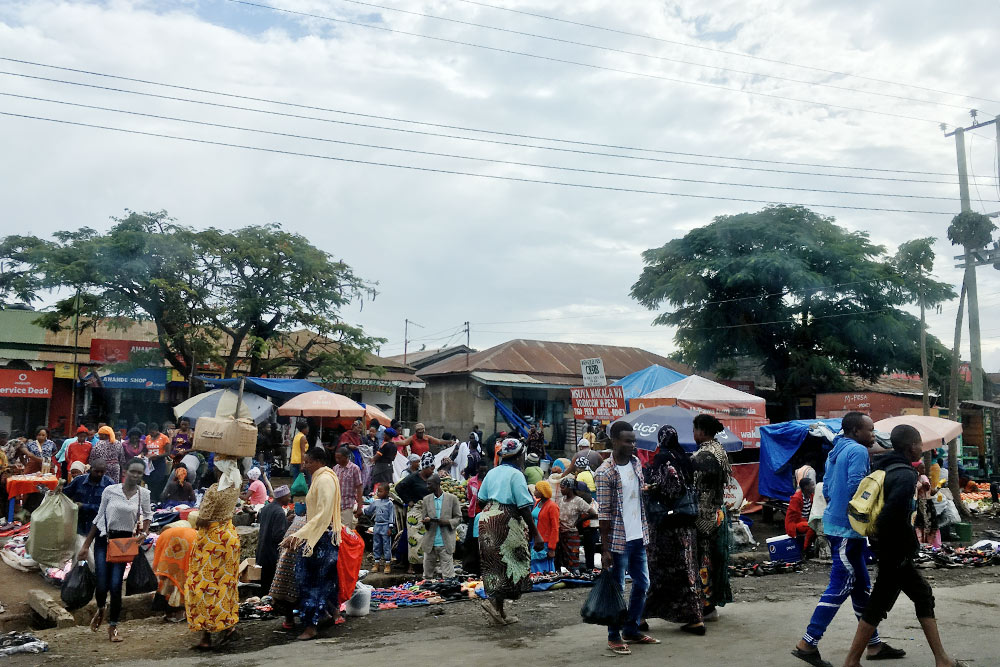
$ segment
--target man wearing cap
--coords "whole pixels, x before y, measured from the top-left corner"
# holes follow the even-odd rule
[[[289,511],[292,497],[290,489],[286,484],[274,489],[274,499],[262,508],[258,516],[259,532],[256,553],[256,564],[261,567],[261,578],[260,582],[261,590],[265,595],[269,592],[274,578],[278,560],[278,554],[281,542],[290,525],[292,517]]]
[[[523,472],[526,480],[529,485],[533,485],[536,484],[544,478],[544,474],[542,470],[539,466],[539,455],[535,453],[529,453],[526,457],[526,466]]]

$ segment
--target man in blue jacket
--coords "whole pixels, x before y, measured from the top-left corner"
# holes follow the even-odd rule
[[[818,644],[842,604],[851,596],[856,617],[860,618],[869,601],[870,580],[864,557],[866,539],[851,528],[848,516],[848,505],[863,478],[869,474],[870,466],[869,449],[875,444],[874,423],[870,417],[860,412],[849,412],[842,419],[843,434],[834,439],[834,446],[827,459],[823,484],[823,494],[828,504],[823,516],[823,530],[830,544],[833,560],[828,587],[822,596],[812,616],[805,634],[792,651],[793,655],[816,667],[832,667],[831,663],[821,658]],[[905,651],[893,648],[882,642],[876,630],[868,641],[868,658],[878,660],[904,657]]]
[[[876,519],[876,537],[873,545],[878,558],[878,575],[867,606],[859,621],[855,637],[845,662],[845,667],[861,667],[860,659],[877,626],[887,615],[902,591],[914,604],[916,615],[935,658],[935,667],[963,667],[963,663],[950,658],[943,648],[934,614],[935,603],[932,589],[916,568],[914,558],[919,551],[919,544],[913,527],[912,518],[915,508],[914,498],[918,475],[912,464],[920,460],[922,452],[922,438],[914,426],[898,425],[891,432],[892,452],[879,458],[872,467],[885,471],[883,486],[883,506]]]

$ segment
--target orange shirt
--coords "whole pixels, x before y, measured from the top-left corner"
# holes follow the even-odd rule
[[[149,456],[160,456],[168,453],[168,447],[170,440],[165,434],[160,433],[158,437],[154,440],[151,435],[146,437],[147,452]]]

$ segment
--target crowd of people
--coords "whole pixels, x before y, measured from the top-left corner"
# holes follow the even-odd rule
[[[635,434],[627,422],[613,422],[607,430],[588,427],[573,458],[550,459],[540,429],[532,429],[524,439],[501,433],[487,441],[477,427],[463,443],[449,434],[434,439],[420,423],[407,438],[397,424],[355,423],[331,442],[316,441],[306,423],[296,425],[288,461],[292,484],[272,488],[265,461],[251,463],[243,478],[239,460],[196,451],[188,422],[161,431],[156,424],[137,426],[120,435],[107,425],[82,426],[58,447],[41,428],[34,439],[0,439],[3,470],[50,469],[69,478],[64,493],[79,505],[78,531],[85,539],[77,558],[93,561],[97,582],[97,609],[90,627],[96,632],[106,620],[110,642],[120,642],[121,600],[126,554],[148,534],[153,505],[198,507],[186,519],[171,524],[158,537],[152,566],[159,580],[156,601],[168,622],[186,622],[201,638],[196,648],[207,649],[230,641],[238,622],[239,537],[232,521],[240,502],[258,508],[257,560],[263,589],[285,615],[285,629],[301,628],[299,639],[313,639],[323,626],[341,624],[337,564],[342,535],[366,515],[372,526],[372,553],[376,571],[390,572],[393,558],[411,573],[420,565],[424,579],[454,577],[456,545],[463,542],[467,571],[479,572],[486,597],[480,604],[487,620],[500,626],[518,622],[507,604],[531,589],[531,573],[565,570],[575,574],[598,566],[611,575],[624,596],[626,574],[632,581],[624,624],[608,627],[608,649],[617,655],[630,655],[633,647],[661,643],[648,634],[648,619],[663,619],[701,637],[733,596],[729,582],[730,518],[722,497],[732,472],[728,455],[716,437],[724,427],[715,417],[699,414],[692,425],[697,450],[686,452],[671,424],[658,429],[658,449],[644,466],[636,455]],[[909,518],[932,485],[920,469],[920,436],[911,426],[899,426],[891,434],[892,450],[878,450],[870,417],[850,412],[827,460],[823,482],[823,532],[833,554],[830,582],[792,654],[811,665],[829,667],[818,646],[840,606],[850,597],[859,625],[844,666],[857,667],[863,653],[871,660],[900,658],[906,653],[884,642],[876,630],[902,591],[914,601],[919,621],[939,667],[961,664],[945,654],[936,625],[933,593],[913,564],[919,539],[934,539],[935,526],[926,515],[916,530]],[[874,545],[880,573],[872,589],[865,560],[865,540],[848,521],[848,503],[871,470],[885,470],[885,500]],[[808,519],[817,492],[815,475],[804,471],[786,514],[785,529],[808,551],[818,538]],[[459,481],[466,498],[448,491]]]

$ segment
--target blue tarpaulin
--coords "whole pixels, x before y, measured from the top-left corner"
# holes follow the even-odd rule
[[[637,398],[656,390],[662,388],[686,378],[687,376],[683,374],[658,365],[652,365],[646,368],[626,376],[611,384],[615,386],[623,386],[625,399]]]
[[[813,419],[809,420],[797,420],[760,426],[760,462],[758,484],[760,495],[771,498],[787,500],[795,493],[795,478],[793,466],[789,465],[795,455],[806,440],[810,427],[818,422],[827,426],[835,434],[841,429],[841,419]],[[823,451],[829,450],[829,445],[824,442]]]
[[[522,437],[527,437],[528,433],[530,427],[527,422],[515,413],[513,409],[504,404],[501,400],[487,389],[487,392],[494,401],[497,410],[504,418],[510,426],[518,431]]]
[[[312,391],[327,391],[324,387],[303,379],[288,379],[248,377],[245,380],[245,390],[282,400],[287,400],[300,394]],[[222,388],[229,387],[238,388],[240,378],[221,379],[201,378],[207,386]]]

